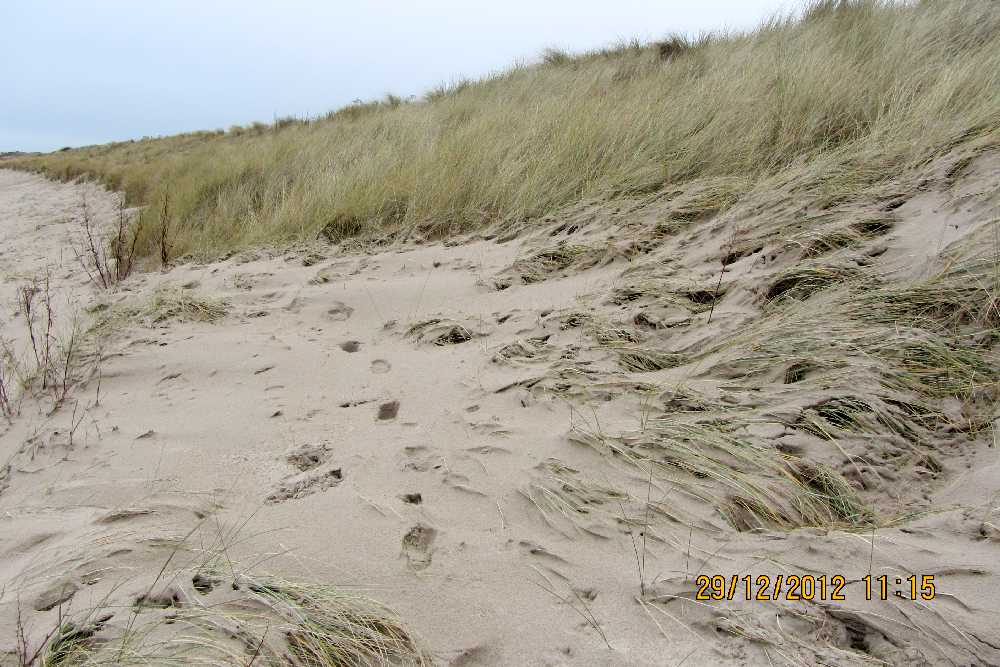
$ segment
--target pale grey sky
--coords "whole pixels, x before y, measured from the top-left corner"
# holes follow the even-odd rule
[[[504,68],[518,59],[533,59],[548,45],[575,51],[606,45],[624,37],[655,38],[671,32],[696,33],[705,30],[751,27],[776,11],[788,11],[800,5],[793,0],[489,0],[175,0],[0,0],[0,150],[45,150],[201,129],[213,129],[286,115],[313,116],[360,98],[369,100],[390,92],[399,95],[421,94],[435,84]]]

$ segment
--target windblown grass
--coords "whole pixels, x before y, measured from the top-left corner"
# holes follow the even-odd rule
[[[461,323],[448,319],[433,318],[414,323],[406,330],[406,335],[420,341],[438,346],[446,346],[466,343],[479,334],[469,329]]]
[[[577,427],[570,435],[573,440],[644,471],[653,466],[654,478],[715,509],[736,530],[807,526],[846,527],[866,525],[875,518],[840,474],[826,466],[789,458],[770,445],[742,435],[737,430],[748,422],[731,413],[717,419],[709,415],[697,413],[661,417],[649,421],[641,431],[611,436]]]
[[[862,274],[857,268],[846,266],[811,264],[799,264],[788,269],[777,276],[771,284],[766,295],[767,301],[783,301],[789,299],[801,300],[809,297],[823,289],[835,284],[858,279]]]
[[[648,349],[634,348],[618,349],[618,361],[622,368],[628,371],[641,373],[658,371],[664,369],[682,365],[685,361],[685,357],[680,354]]]
[[[594,514],[613,517],[617,514],[617,505],[629,500],[629,495],[623,491],[611,488],[605,483],[586,478],[576,470],[555,459],[548,459],[537,467],[545,474],[540,479],[530,482],[521,492],[542,515],[546,522],[556,530],[567,532],[587,529],[584,520]]]
[[[225,316],[228,311],[228,305],[224,300],[200,297],[189,290],[167,287],[156,291],[146,313],[155,322],[174,320],[204,322],[216,322]]]
[[[536,252],[528,257],[522,258],[513,263],[508,272],[525,284],[530,284],[540,282],[553,274],[563,270],[577,263],[582,263],[591,265],[596,262],[601,254],[601,249],[579,244],[569,244],[563,243],[556,246]],[[511,277],[504,276],[495,280],[494,285],[497,289],[505,289],[511,285]]]
[[[229,304],[226,300],[202,296],[193,290],[169,285],[164,285],[153,292],[152,296],[144,303],[127,301],[109,306],[103,305],[92,311],[95,316],[90,329],[91,334],[106,335],[134,323],[143,323],[150,326],[170,321],[177,321],[215,323],[224,318],[229,311]]]
[[[803,232],[796,235],[789,240],[789,245],[794,245],[802,247],[805,257],[817,257],[844,248],[852,248],[861,244],[866,240],[889,232],[895,224],[895,219],[891,216],[886,215],[877,217],[869,217],[865,219],[844,224],[824,225],[812,224]]]
[[[861,295],[854,314],[884,324],[904,323],[939,331],[957,331],[964,326],[995,329],[1000,327],[1000,261],[990,257],[980,257],[952,263],[925,280],[913,285],[884,287]],[[994,226],[1000,230],[1000,224]]]
[[[209,594],[225,577],[200,570],[182,594],[177,587],[168,597],[151,595],[137,601],[127,624],[117,619],[126,611],[99,609],[64,620],[45,646],[41,664],[50,666],[147,665],[216,665],[227,664],[292,665],[302,667],[346,666],[355,667],[431,664],[423,649],[388,609],[360,595],[324,585],[295,583],[271,577],[243,575],[225,585],[226,595]]]
[[[144,205],[139,252],[155,255],[163,224],[170,223],[171,255],[220,253],[251,244],[327,236],[331,241],[359,235],[411,234],[444,235],[493,223],[530,220],[588,196],[607,197],[675,188],[693,181],[713,184],[699,201],[677,209],[664,231],[726,208],[760,182],[783,172],[811,173],[827,206],[844,200],[947,148],[997,131],[1000,101],[1000,7],[988,0],[928,0],[908,4],[879,0],[817,0],[800,18],[773,18],[752,32],[708,35],[693,41],[673,40],[670,47],[630,45],[577,56],[565,54],[434,92],[412,104],[397,99],[352,106],[313,121],[283,120],[273,125],[111,144],[12,160],[8,163],[68,180],[87,174],[125,192],[131,205]],[[171,220],[159,219],[168,199]]]
[[[546,343],[544,338],[535,337],[522,340],[516,340],[500,348],[492,357],[493,362],[498,363],[510,363],[514,361],[529,361],[534,359],[545,353]]]
[[[761,319],[736,336],[713,348],[716,352],[727,348],[739,355],[729,359],[750,378],[768,378],[779,369],[785,369],[787,381],[793,382],[814,369],[828,373],[842,371],[876,378],[884,388],[934,400],[951,397],[966,399],[998,388],[988,348],[998,335],[998,296],[1000,292],[1000,256],[976,235],[949,251],[954,258],[928,277],[908,282],[893,281],[883,284],[859,270],[834,274],[840,281],[829,280],[830,274],[802,264],[780,275],[776,284],[786,284],[789,275],[804,276],[810,289],[798,296],[802,299]],[[828,292],[822,301],[808,300],[808,294],[824,287]],[[998,230],[996,221],[984,226],[983,235]],[[800,290],[798,282],[784,292]]]
[[[736,530],[817,526],[849,528],[898,521],[900,507],[872,501],[871,490],[882,488],[885,477],[906,470],[933,478],[943,471],[939,449],[949,434],[975,433],[989,424],[975,406],[990,406],[1000,392],[996,371],[1000,253],[985,241],[997,234],[995,220],[946,251],[942,268],[921,279],[877,278],[870,271],[807,260],[777,274],[769,284],[772,300],[784,301],[730,336],[675,364],[707,364],[733,381],[722,388],[743,397],[728,404],[685,389],[661,397],[662,415],[642,418],[640,430],[609,435],[596,428],[574,427],[572,438],[640,472],[652,468],[652,480],[710,507]],[[663,355],[665,351],[616,347],[626,370],[641,371],[665,367],[647,353]],[[788,448],[772,431],[819,440],[813,449]],[[808,405],[797,402],[812,392],[815,397]]]

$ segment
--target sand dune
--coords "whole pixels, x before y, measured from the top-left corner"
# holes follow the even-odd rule
[[[71,251],[84,195],[96,220],[113,224],[114,196],[88,184],[56,184],[32,175],[0,170],[0,334],[21,357],[30,352],[16,290],[48,272],[57,333],[64,341],[76,315],[82,335],[68,392],[29,390],[0,432],[0,647],[0,662],[17,664],[19,624],[34,647],[64,618],[100,619],[95,637],[120,635],[124,626],[209,608],[228,580],[252,571],[364,595],[391,608],[431,663],[462,665],[1000,664],[1000,449],[996,448],[995,350],[988,345],[940,352],[963,357],[939,371],[915,357],[949,317],[928,307],[906,325],[886,326],[879,316],[919,286],[969,287],[975,274],[947,283],[940,272],[993,254],[1000,199],[996,186],[1000,153],[982,148],[973,155],[949,155],[898,182],[895,196],[821,210],[801,205],[790,190],[743,202],[720,216],[682,216],[686,193],[574,206],[532,231],[502,230],[456,243],[377,247],[347,244],[243,252],[213,264],[182,262],[166,272],[140,272],[108,292],[91,286]],[[697,575],[843,575],[845,600],[696,601]],[[866,600],[862,576],[935,576],[935,600]],[[207,561],[227,564],[210,587],[196,572]],[[253,641],[240,648],[231,664],[250,664]],[[171,651],[169,622],[151,633]],[[969,157],[959,177],[950,168]]]

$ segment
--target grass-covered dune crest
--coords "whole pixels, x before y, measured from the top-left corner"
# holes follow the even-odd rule
[[[496,223],[529,221],[582,198],[660,190],[698,179],[715,179],[709,210],[724,208],[766,180],[790,170],[810,171],[831,200],[843,200],[959,143],[996,132],[1000,124],[1000,6],[989,0],[890,2],[883,0],[824,0],[810,4],[799,15],[771,19],[749,33],[713,34],[693,40],[678,38],[647,45],[634,43],[576,56],[549,50],[540,63],[437,89],[416,102],[391,97],[378,103],[356,104],[311,121],[284,120],[265,125],[90,147],[13,160],[10,164],[66,180],[89,175],[126,194],[130,205],[142,205],[140,251],[152,255],[215,254],[251,244],[409,232],[434,237]],[[166,238],[169,254],[157,248]]]

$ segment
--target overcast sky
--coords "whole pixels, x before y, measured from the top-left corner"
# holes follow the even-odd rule
[[[624,37],[655,38],[671,32],[694,33],[705,30],[751,27],[769,15],[800,6],[795,0],[369,0],[0,0],[0,150],[43,150],[194,130],[219,128],[286,115],[313,116],[360,98],[420,94],[437,83],[485,74],[521,59],[533,59],[547,46],[576,51],[606,45]]]

